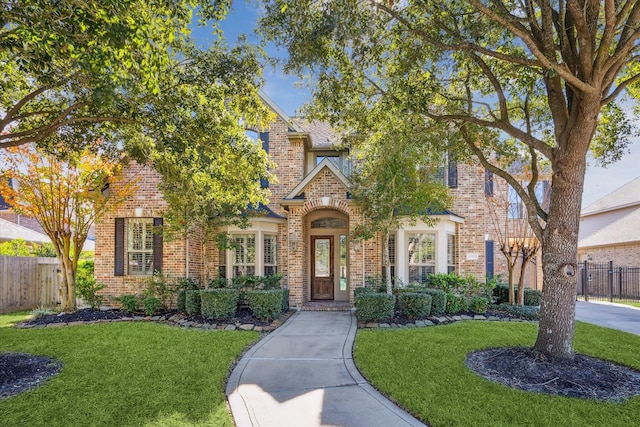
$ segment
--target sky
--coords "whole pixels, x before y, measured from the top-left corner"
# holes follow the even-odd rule
[[[586,207],[627,183],[640,175],[640,138],[636,138],[634,143],[630,147],[629,153],[620,161],[606,168],[596,166],[594,161],[590,160],[585,179],[582,206]],[[310,90],[301,86],[297,77],[285,75],[281,70],[268,66],[264,70],[265,85],[262,89],[272,100],[290,116],[295,116],[298,109],[306,102],[310,101]],[[235,0],[233,4],[232,11],[221,25],[228,42],[233,43],[237,38],[239,34],[245,34],[249,41],[258,41],[258,37],[253,30],[260,12],[255,4],[242,0]],[[214,39],[210,29],[206,28],[195,28],[192,35],[197,39],[200,47],[204,47]],[[271,56],[283,57],[287,53],[272,45],[267,47],[267,51]]]

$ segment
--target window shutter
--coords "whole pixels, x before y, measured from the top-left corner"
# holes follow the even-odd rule
[[[485,258],[486,256],[485,262],[486,276],[488,280],[494,277],[494,240],[486,240],[485,243]]]
[[[451,154],[449,154],[448,159],[448,187],[451,188],[457,188],[458,184],[457,166],[457,162],[456,161]]]
[[[487,169],[485,169],[485,195],[488,196],[493,196],[494,194],[494,173]]]
[[[154,218],[153,221],[154,232],[153,235],[153,266],[154,270],[161,272],[163,267],[163,239],[161,227],[163,226],[163,218]]]
[[[114,258],[114,276],[124,276],[124,243],[125,239],[124,232],[124,226],[125,218],[115,218],[114,249],[115,247]]]
[[[264,151],[268,154],[269,154],[269,132],[260,132],[259,137],[262,143],[262,147]],[[267,179],[263,178],[262,177],[260,181],[261,183],[261,188],[267,188],[269,187],[269,183]]]

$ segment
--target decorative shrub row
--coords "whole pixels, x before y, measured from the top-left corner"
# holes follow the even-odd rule
[[[278,317],[282,311],[284,303],[284,292],[280,289],[271,289],[269,290],[255,290],[247,292],[249,308],[258,319],[269,321]]]
[[[222,320],[230,318],[236,313],[237,309],[239,295],[239,291],[234,289],[207,289],[199,291],[201,302],[201,314],[205,319],[216,320]]]
[[[359,291],[355,297],[356,317],[362,322],[375,321],[380,322],[393,317],[396,298],[395,296],[384,293],[379,293],[363,291]]]
[[[525,306],[539,306],[541,302],[542,298],[542,293],[541,291],[529,288],[524,288],[524,300],[523,302]],[[494,288],[493,293],[496,303],[497,304],[509,303],[509,288],[508,284],[499,284]],[[517,295],[518,286],[514,286],[514,291]]]
[[[135,313],[139,311],[141,306],[146,315],[152,316],[161,311],[164,307],[160,299],[152,296],[143,297],[133,294],[128,294],[115,298],[121,305],[122,310],[126,313]]]
[[[472,311],[476,313],[483,314],[487,312],[488,304],[488,302],[486,298],[480,297],[474,297],[469,300],[469,309]]]
[[[405,314],[410,319],[423,319],[429,316],[431,312],[432,296],[425,293],[409,292],[399,293],[397,298],[399,310]]]
[[[440,316],[444,314],[446,309],[447,299],[447,295],[444,291],[439,289],[435,289],[423,288],[424,289],[416,290],[417,292],[424,293],[430,295],[432,299],[431,304],[431,314],[435,316]]]
[[[519,317],[526,319],[533,320],[538,320],[540,316],[540,308],[537,306],[527,306],[513,305],[506,303],[496,305],[490,305],[490,308],[493,310],[499,311]]]
[[[445,313],[450,314],[454,314],[463,311],[468,311],[469,309],[467,298],[463,296],[451,293],[446,293],[446,304]]]

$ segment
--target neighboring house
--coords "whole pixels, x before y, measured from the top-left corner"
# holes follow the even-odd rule
[[[160,176],[149,167],[135,165],[127,168],[125,180],[137,175],[139,186],[138,192],[113,214],[96,224],[96,280],[107,285],[105,292],[110,295],[134,292],[133,285],[147,278],[157,269],[174,278],[190,276],[205,281],[217,276],[229,278],[241,275],[266,275],[277,273],[284,275],[282,283],[289,288],[291,306],[298,307],[315,300],[353,302],[353,289],[363,286],[368,277],[382,274],[382,250],[379,238],[361,242],[350,237],[356,226],[364,221],[361,211],[349,195],[350,156],[348,150],[336,149],[337,138],[327,124],[290,118],[265,95],[262,99],[278,116],[266,132],[255,133],[277,167],[274,171],[279,183],[269,185],[272,200],[255,215],[246,229],[226,228],[235,243],[234,249],[221,251],[200,239],[165,241],[152,229],[163,224],[162,214],[167,205],[157,188]],[[392,274],[404,283],[424,281],[429,273],[455,272],[461,275],[472,274],[484,281],[485,275],[504,273],[503,261],[492,240],[486,197],[494,188],[485,185],[485,171],[482,167],[449,161],[441,169],[442,181],[450,187],[455,200],[452,209],[437,216],[438,220],[432,227],[419,221],[413,225],[407,224],[390,237]]]
[[[617,266],[640,266],[640,202],[640,176],[593,203],[582,210],[581,215],[578,249],[579,261],[588,261],[598,263],[603,263],[611,261]]]

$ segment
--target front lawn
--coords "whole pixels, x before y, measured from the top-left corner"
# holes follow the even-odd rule
[[[187,330],[146,322],[133,323],[123,322],[90,325],[20,330],[0,326],[0,352],[23,352],[57,358],[64,364],[62,372],[34,390],[0,401],[0,426],[166,426],[177,427],[232,426],[233,422],[227,409],[224,391],[224,383],[232,363],[250,343],[258,338],[257,332]],[[1,315],[0,324],[6,326],[15,319]]]
[[[528,323],[483,322],[473,321],[442,326],[403,330],[360,330],[357,335],[354,351],[355,362],[372,384],[412,413],[434,427],[453,426],[615,426],[627,427],[636,424],[640,416],[640,396],[620,404],[608,403],[524,392],[485,380],[465,367],[465,358],[468,353],[476,349],[511,346],[531,346],[535,340],[537,325]],[[576,330],[575,347],[577,351],[640,369],[640,336],[578,322]]]

